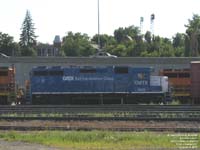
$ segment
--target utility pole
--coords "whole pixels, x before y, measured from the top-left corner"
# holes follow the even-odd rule
[[[143,27],[144,17],[140,17],[140,31],[142,35],[143,33]]]
[[[98,8],[98,50],[99,52],[101,47],[100,44],[100,15],[99,4],[99,0],[97,0]]]
[[[150,19],[150,30],[152,35],[154,36],[154,26],[155,14],[151,14]]]

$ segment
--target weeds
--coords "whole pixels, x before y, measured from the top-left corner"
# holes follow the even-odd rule
[[[141,148],[139,147],[146,148],[150,148],[160,147],[167,148],[176,147],[176,144],[171,142],[171,137],[168,136],[167,133],[163,133],[141,132],[122,132],[100,131],[92,131],[88,132],[80,131],[69,131],[65,132],[61,131],[43,131],[25,132],[9,131],[7,132],[0,132],[0,138],[2,138],[6,140],[14,140],[37,143],[54,146],[57,146],[67,148],[85,148],[89,149],[98,148],[102,148],[108,149],[113,148],[120,149]],[[198,145],[199,147],[199,142]]]

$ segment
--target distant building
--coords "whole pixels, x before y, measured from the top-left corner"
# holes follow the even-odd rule
[[[56,35],[53,42],[54,46],[55,47],[60,49],[61,47],[61,43],[62,43],[60,39],[60,36],[58,35]]]
[[[53,42],[53,45],[49,44],[44,44],[42,43],[38,44],[37,49],[37,55],[40,56],[47,56],[45,57],[52,56],[59,56],[62,42],[61,43],[60,36],[56,35]]]
[[[37,55],[40,56],[59,56],[59,49],[53,46],[54,45],[46,44],[39,44],[38,47],[38,51]]]

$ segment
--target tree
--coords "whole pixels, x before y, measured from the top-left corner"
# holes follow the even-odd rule
[[[146,32],[144,37],[146,42],[150,44],[152,39],[151,33],[152,32],[148,31]]]
[[[24,54],[33,55],[34,53],[34,48],[36,45],[36,41],[37,35],[36,37],[35,32],[34,23],[32,21],[31,15],[29,11],[27,10],[25,18],[23,22],[21,30],[22,30],[22,33],[20,35],[20,45],[22,49],[22,51],[26,51],[27,48],[27,51],[30,51],[28,52],[22,52],[22,54]]]
[[[185,48],[184,55],[185,57],[189,57],[190,55],[190,39],[188,35],[185,35]]]
[[[173,39],[172,44],[174,48],[174,54],[176,57],[180,56],[184,56],[185,46],[185,34],[181,33],[176,33],[176,34],[172,39],[172,41]]]
[[[200,41],[200,16],[196,14],[194,14],[192,20],[189,19],[188,22],[189,20],[189,24],[184,26],[187,27],[186,31],[187,37],[188,35],[187,39],[189,43],[185,42],[188,44],[189,44],[190,50],[190,55],[195,56],[199,56],[200,52],[200,43],[199,45]],[[186,53],[188,53],[187,51]]]
[[[106,34],[99,35],[96,34],[96,36],[95,34],[91,40],[93,43],[98,44],[98,36],[100,37],[100,47],[101,49],[105,49],[110,45],[115,45],[116,43],[116,41],[113,36],[110,36]]]
[[[36,56],[37,55],[36,50],[35,48],[29,47],[22,47],[20,48],[21,54],[21,56]]]
[[[118,43],[122,43],[130,40],[136,40],[141,37],[139,28],[134,26],[128,26],[130,27],[122,28],[121,27],[114,31],[114,37]]]
[[[175,48],[180,47],[184,47],[185,39],[185,35],[181,33],[176,33],[176,35],[172,38],[173,40],[173,45]]]
[[[19,55],[19,47],[17,43],[15,43],[12,36],[10,36],[7,34],[0,32],[0,52],[5,54],[9,56],[12,56]]]
[[[124,33],[124,29],[122,28],[120,28],[114,31],[114,36],[117,42],[119,43],[123,42],[123,41],[125,37]]]
[[[66,35],[63,39],[62,51],[64,51],[66,56],[88,56],[94,53],[95,50],[92,47],[90,43],[88,35],[86,34],[77,33],[73,34],[72,32],[68,32],[67,37]]]

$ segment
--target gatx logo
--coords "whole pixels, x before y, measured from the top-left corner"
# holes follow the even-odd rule
[[[74,77],[72,76],[63,76],[63,81],[73,81],[74,79]]]

